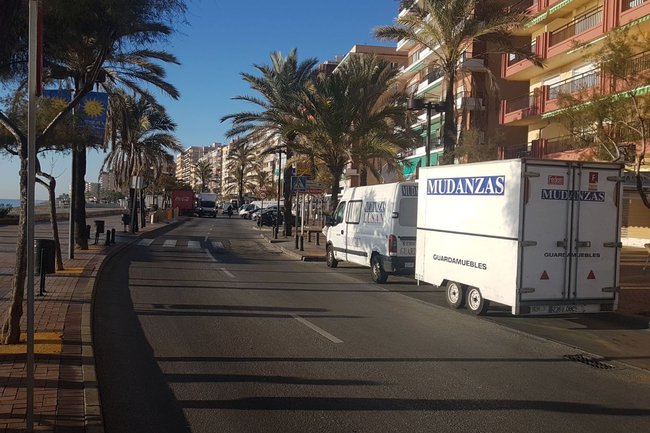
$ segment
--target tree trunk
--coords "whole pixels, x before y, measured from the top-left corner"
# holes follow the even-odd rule
[[[286,164],[284,171],[283,189],[284,205],[284,218],[285,236],[292,236],[292,199],[291,182],[291,178],[293,174],[293,169],[292,165]],[[287,149],[287,162],[292,156],[292,152]],[[278,208],[278,213],[280,211]]]
[[[447,84],[445,99],[446,106],[443,130],[444,130],[443,144],[444,148],[443,153],[442,164],[454,164],[454,152],[456,145],[457,129],[455,113],[455,97],[454,93],[455,81],[455,74],[449,74]]]
[[[74,212],[75,228],[75,244],[82,250],[88,250],[88,240],[86,228],[85,192],[86,157],[86,148],[79,150],[72,150],[77,153],[77,155],[74,175],[76,175],[76,191],[72,192],[76,197],[75,209],[70,210]]]
[[[38,179],[38,182],[45,186],[48,191],[48,199],[50,218],[52,232],[55,243],[56,265],[56,270],[64,270],[63,263],[58,226],[56,210],[56,200],[55,196],[56,186],[56,179],[52,176],[46,173],[39,172],[38,174],[48,179],[48,184]]]
[[[331,187],[330,212],[332,215],[338,205],[339,197],[338,198],[339,192],[339,182],[341,177],[343,173],[343,166],[339,167],[331,167],[329,170],[333,180]]]
[[[20,336],[20,323],[23,312],[23,305],[27,267],[27,214],[27,204],[26,200],[27,192],[27,159],[21,156],[20,183],[20,208],[18,234],[16,249],[16,260],[14,272],[14,278],[10,305],[6,313],[2,327],[0,336],[2,344],[18,344]],[[27,143],[22,143],[22,146],[26,147]]]

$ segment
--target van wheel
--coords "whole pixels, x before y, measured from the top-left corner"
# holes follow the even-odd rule
[[[383,269],[380,259],[378,254],[374,254],[371,259],[371,272],[373,281],[377,283],[384,283],[387,281],[388,275]]]
[[[467,291],[467,305],[470,311],[471,311],[477,315],[482,315],[488,310],[489,306],[489,301],[484,299],[479,289],[475,287],[469,287]]]
[[[446,300],[449,306],[455,309],[460,309],[465,303],[465,288],[459,284],[453,281],[449,281],[446,286]]]
[[[328,267],[332,268],[336,268],[339,262],[335,259],[332,245],[330,244],[331,245],[327,245],[326,258],[326,263]]]

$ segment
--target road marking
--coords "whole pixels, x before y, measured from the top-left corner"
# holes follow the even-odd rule
[[[326,338],[332,342],[337,344],[339,343],[343,343],[343,341],[314,324],[296,314],[291,314],[291,316],[299,322]]]
[[[145,246],[149,246],[153,243],[155,239],[143,239],[138,242],[138,245]]]
[[[201,244],[200,241],[196,241],[188,240],[187,247],[188,248],[201,248]]]
[[[224,246],[222,242],[218,241],[213,241],[212,244],[213,248],[218,249],[224,249]]]
[[[219,262],[208,250],[204,249],[203,251],[204,251],[211,261],[218,263]]]
[[[225,268],[219,268],[219,270],[220,270],[228,276],[232,278],[236,278],[236,276]]]
[[[172,248],[176,246],[177,240],[165,240],[163,244],[163,247],[172,247]]]

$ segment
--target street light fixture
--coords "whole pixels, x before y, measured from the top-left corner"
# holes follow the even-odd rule
[[[445,102],[437,102],[427,101],[423,98],[410,97],[408,101],[407,109],[410,111],[419,111],[423,109],[427,110],[426,142],[425,152],[426,150],[426,167],[430,166],[431,140],[431,114],[432,110],[438,113],[444,112],[447,108]]]

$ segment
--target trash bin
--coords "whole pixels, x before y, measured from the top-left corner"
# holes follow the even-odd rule
[[[55,273],[55,263],[56,245],[54,240],[50,239],[35,239],[35,273],[38,274],[42,273],[47,274],[51,274]]]
[[[103,220],[94,220],[94,222],[96,229],[96,233],[99,234],[103,234],[105,229],[105,221]]]

